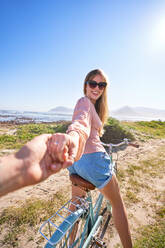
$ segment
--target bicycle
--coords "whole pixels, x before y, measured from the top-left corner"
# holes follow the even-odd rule
[[[60,248],[69,247],[69,239],[71,235],[74,232],[73,227],[77,226],[78,230],[75,235],[74,240],[71,247],[77,247],[81,248],[92,247],[107,247],[103,239],[107,229],[109,223],[112,216],[112,208],[108,200],[106,203],[106,207],[103,208],[103,196],[100,192],[97,199],[95,202],[92,198],[91,190],[95,189],[94,185],[77,175],[71,175],[70,179],[73,184],[79,187],[87,192],[87,196],[84,198],[76,197],[70,200],[63,205],[58,211],[42,224],[39,230],[41,234],[47,241],[45,248],[62,247]],[[112,153],[118,153],[114,149],[118,149],[125,146],[125,149],[129,145],[133,146],[138,148],[139,146],[130,142],[128,139],[124,139],[123,141],[117,144],[108,144],[102,143],[110,157],[111,162],[115,169],[115,173],[117,173],[117,162],[118,156],[115,161],[113,160]],[[75,206],[76,209],[73,213],[69,208],[71,204]],[[103,226],[103,218],[105,215],[105,213],[108,213],[105,220]],[[49,238],[46,236],[49,231]]]

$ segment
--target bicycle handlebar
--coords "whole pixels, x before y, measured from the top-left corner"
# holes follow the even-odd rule
[[[106,147],[110,147],[108,148],[112,147],[111,148],[115,147],[119,147],[123,145],[128,145],[132,146],[136,148],[139,148],[139,145],[137,144],[135,144],[131,142],[126,138],[124,139],[123,140],[123,141],[117,144],[113,144],[113,143],[106,144],[102,142],[102,145]]]
[[[132,146],[136,148],[139,148],[139,146],[140,145],[136,144],[130,142],[128,145]]]

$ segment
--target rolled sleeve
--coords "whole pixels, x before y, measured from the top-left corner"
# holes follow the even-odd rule
[[[90,134],[91,128],[91,120],[92,116],[91,109],[91,104],[90,100],[86,97],[84,97],[79,100],[78,101],[75,107],[72,119],[72,123],[68,128],[67,133],[74,131],[78,133],[79,135],[79,146],[78,153],[76,157],[76,160],[79,160],[83,153],[85,146],[87,140]]]

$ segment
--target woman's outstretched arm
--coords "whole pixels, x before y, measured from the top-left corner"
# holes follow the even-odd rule
[[[63,168],[65,168],[71,165],[75,161],[79,160],[84,150],[86,142],[90,134],[91,128],[91,120],[92,116],[91,111],[91,104],[90,100],[86,97],[83,97],[78,101],[74,110],[74,112],[71,125],[68,127],[67,134],[62,133],[58,133],[54,134],[50,140],[48,145],[48,149],[51,155],[57,157],[62,162],[61,156],[64,156],[65,148],[66,147],[68,147],[68,154],[69,156],[63,164]]]

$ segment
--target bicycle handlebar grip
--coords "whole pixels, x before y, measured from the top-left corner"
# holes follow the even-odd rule
[[[139,145],[138,144],[130,143],[128,144],[136,148],[139,148]]]

